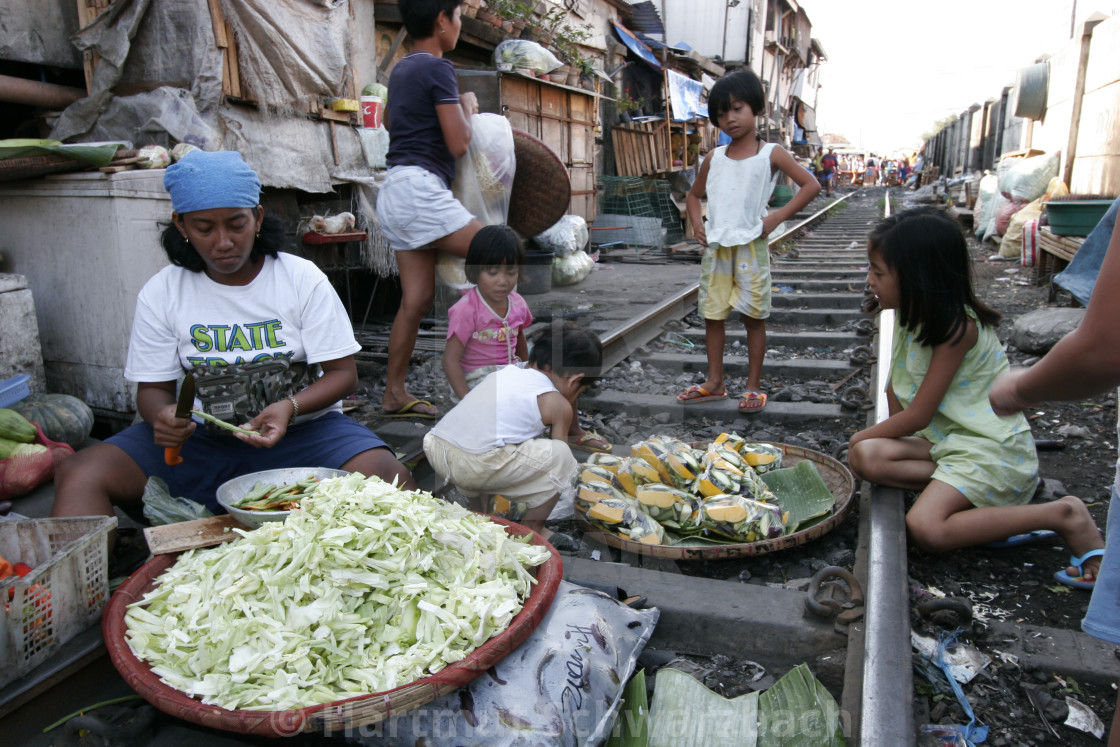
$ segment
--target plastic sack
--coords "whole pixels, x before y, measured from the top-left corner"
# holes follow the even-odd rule
[[[494,62],[496,69],[504,71],[523,69],[529,69],[535,74],[543,74],[551,72],[562,66],[562,62],[550,51],[536,42],[519,39],[508,39],[498,44],[494,51]]]
[[[68,445],[47,439],[38,423],[32,423],[37,431],[35,439],[29,445],[46,447],[46,451],[28,454],[15,454],[0,462],[0,500],[20,497],[28,494],[40,486],[53,480],[55,468],[58,462],[74,453],[74,449]]]
[[[562,258],[558,257],[553,260],[552,269],[552,281],[554,285],[562,286],[575,284],[583,281],[590,274],[594,267],[594,260],[585,252],[581,250],[569,256]]]
[[[522,745],[580,747],[600,744],[609,733],[620,705],[622,692],[656,624],[660,612],[655,609],[633,610],[602,592],[562,581],[548,612],[528,640],[464,688],[380,724],[361,727],[358,733],[350,732],[351,742],[372,747],[485,745],[489,747],[511,747]]]
[[[998,177],[993,174],[987,174],[979,181],[978,216],[976,223],[975,232],[976,238],[983,238],[994,213],[996,197],[999,192],[999,184]]]
[[[451,187],[454,197],[483,225],[504,224],[507,219],[516,164],[512,128],[508,119],[498,114],[480,113],[471,116],[472,137],[467,153],[456,162],[456,175]],[[473,287],[465,276],[465,258],[441,252],[437,260],[437,275],[444,284],[454,289],[461,290]]]
[[[589,230],[586,222],[580,215],[568,215],[564,216],[551,227],[534,238],[537,244],[543,248],[553,252],[556,257],[567,257],[583,249],[587,246],[589,238]]]
[[[1039,218],[1042,211],[1042,202],[1041,197],[1017,210],[1009,219],[1007,228],[1000,243],[999,256],[1013,258],[1021,258],[1023,249],[1023,230],[1026,223]]]
[[[1020,204],[1012,200],[1005,199],[998,205],[995,216],[995,234],[1002,237],[1007,233],[1010,220],[1014,214],[1020,210],[1025,204]]]
[[[150,477],[145,485],[142,498],[144,516],[153,527],[209,517],[215,515],[203,505],[184,497],[175,497],[170,494],[169,488],[165,481],[157,477]]]
[[[1055,152],[1022,160],[1014,164],[1007,172],[1000,185],[1001,189],[1011,200],[1026,204],[1035,200],[1044,194],[1051,179],[1058,175],[1060,163],[1059,155]]]

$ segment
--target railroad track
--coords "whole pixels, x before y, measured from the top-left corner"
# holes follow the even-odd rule
[[[613,440],[620,445],[662,432],[689,441],[704,441],[724,430],[735,430],[749,439],[797,442],[843,459],[849,435],[867,423],[877,389],[875,360],[890,353],[876,350],[876,325],[861,312],[866,276],[866,236],[882,215],[883,189],[851,193],[799,221],[771,241],[774,291],[762,385],[771,398],[762,412],[740,415],[734,393],[747,374],[745,332],[729,319],[724,367],[731,399],[681,406],[674,397],[687,385],[705,379],[704,322],[695,316],[697,285],[692,285],[648,306],[632,318],[602,332],[606,373],[597,393],[581,396],[581,407],[595,423],[632,422],[633,438],[621,434]],[[784,598],[771,585],[740,583],[746,577],[758,581],[778,568],[782,579],[795,575],[802,566],[839,555],[850,546],[856,578],[870,581],[866,589],[867,624],[849,626],[844,643],[842,710],[861,723],[863,744],[903,744],[912,739],[910,662],[907,615],[905,533],[901,514],[877,517],[864,495],[856,532],[854,516],[809,545],[767,556],[697,563],[634,555],[592,542],[596,559],[614,561],[609,578],[627,577],[626,588],[685,582],[740,596],[759,611],[768,606],[803,616],[804,591],[787,591]],[[810,627],[802,642],[788,647],[805,657],[837,640],[829,625]],[[416,454],[426,428],[413,422],[374,426],[391,444],[396,431],[409,436],[406,452]],[[592,578],[598,569],[580,557],[567,563],[577,577]],[[671,638],[676,624],[665,612],[659,627]],[[862,656],[866,646],[891,653],[889,659]],[[708,633],[712,649],[721,647],[719,633]],[[728,653],[753,658],[760,654],[740,651]],[[422,462],[416,475],[425,485]],[[811,434],[816,442],[805,443],[804,435]],[[759,619],[758,630],[770,623]]]

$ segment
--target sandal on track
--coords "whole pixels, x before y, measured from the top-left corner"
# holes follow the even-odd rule
[[[570,440],[570,446],[582,450],[595,453],[610,453],[613,447],[611,443],[605,439],[602,435],[594,431],[587,431],[579,436]]]
[[[693,385],[677,396],[677,401],[682,404],[690,404],[727,399],[728,395],[725,393],[716,394],[709,391],[700,385]]]
[[[756,412],[761,410],[765,407],[767,400],[767,394],[752,390],[748,390],[743,393],[738,404],[738,410],[741,412]]]
[[[1103,556],[1106,551],[1102,548],[1089,551],[1080,557],[1075,556],[1071,556],[1070,565],[1077,569],[1077,575],[1070,575],[1066,569],[1062,569],[1054,574],[1055,580],[1072,587],[1085,590],[1091,590],[1094,588],[1095,578],[1091,580],[1085,580],[1083,566],[1088,559],[1098,556]]]

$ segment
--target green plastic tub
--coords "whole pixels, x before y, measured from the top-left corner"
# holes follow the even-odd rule
[[[1073,236],[1087,236],[1102,218],[1114,200],[1108,199],[1098,200],[1065,200],[1053,201],[1044,203],[1048,213],[1050,230],[1054,235]]]

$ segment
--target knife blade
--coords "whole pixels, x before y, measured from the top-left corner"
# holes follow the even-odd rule
[[[188,372],[183,379],[177,400],[175,414],[176,418],[188,418],[192,410],[195,396],[195,382],[192,373]],[[180,455],[180,446],[174,447],[165,447],[165,463],[171,467],[180,464],[184,461]]]

